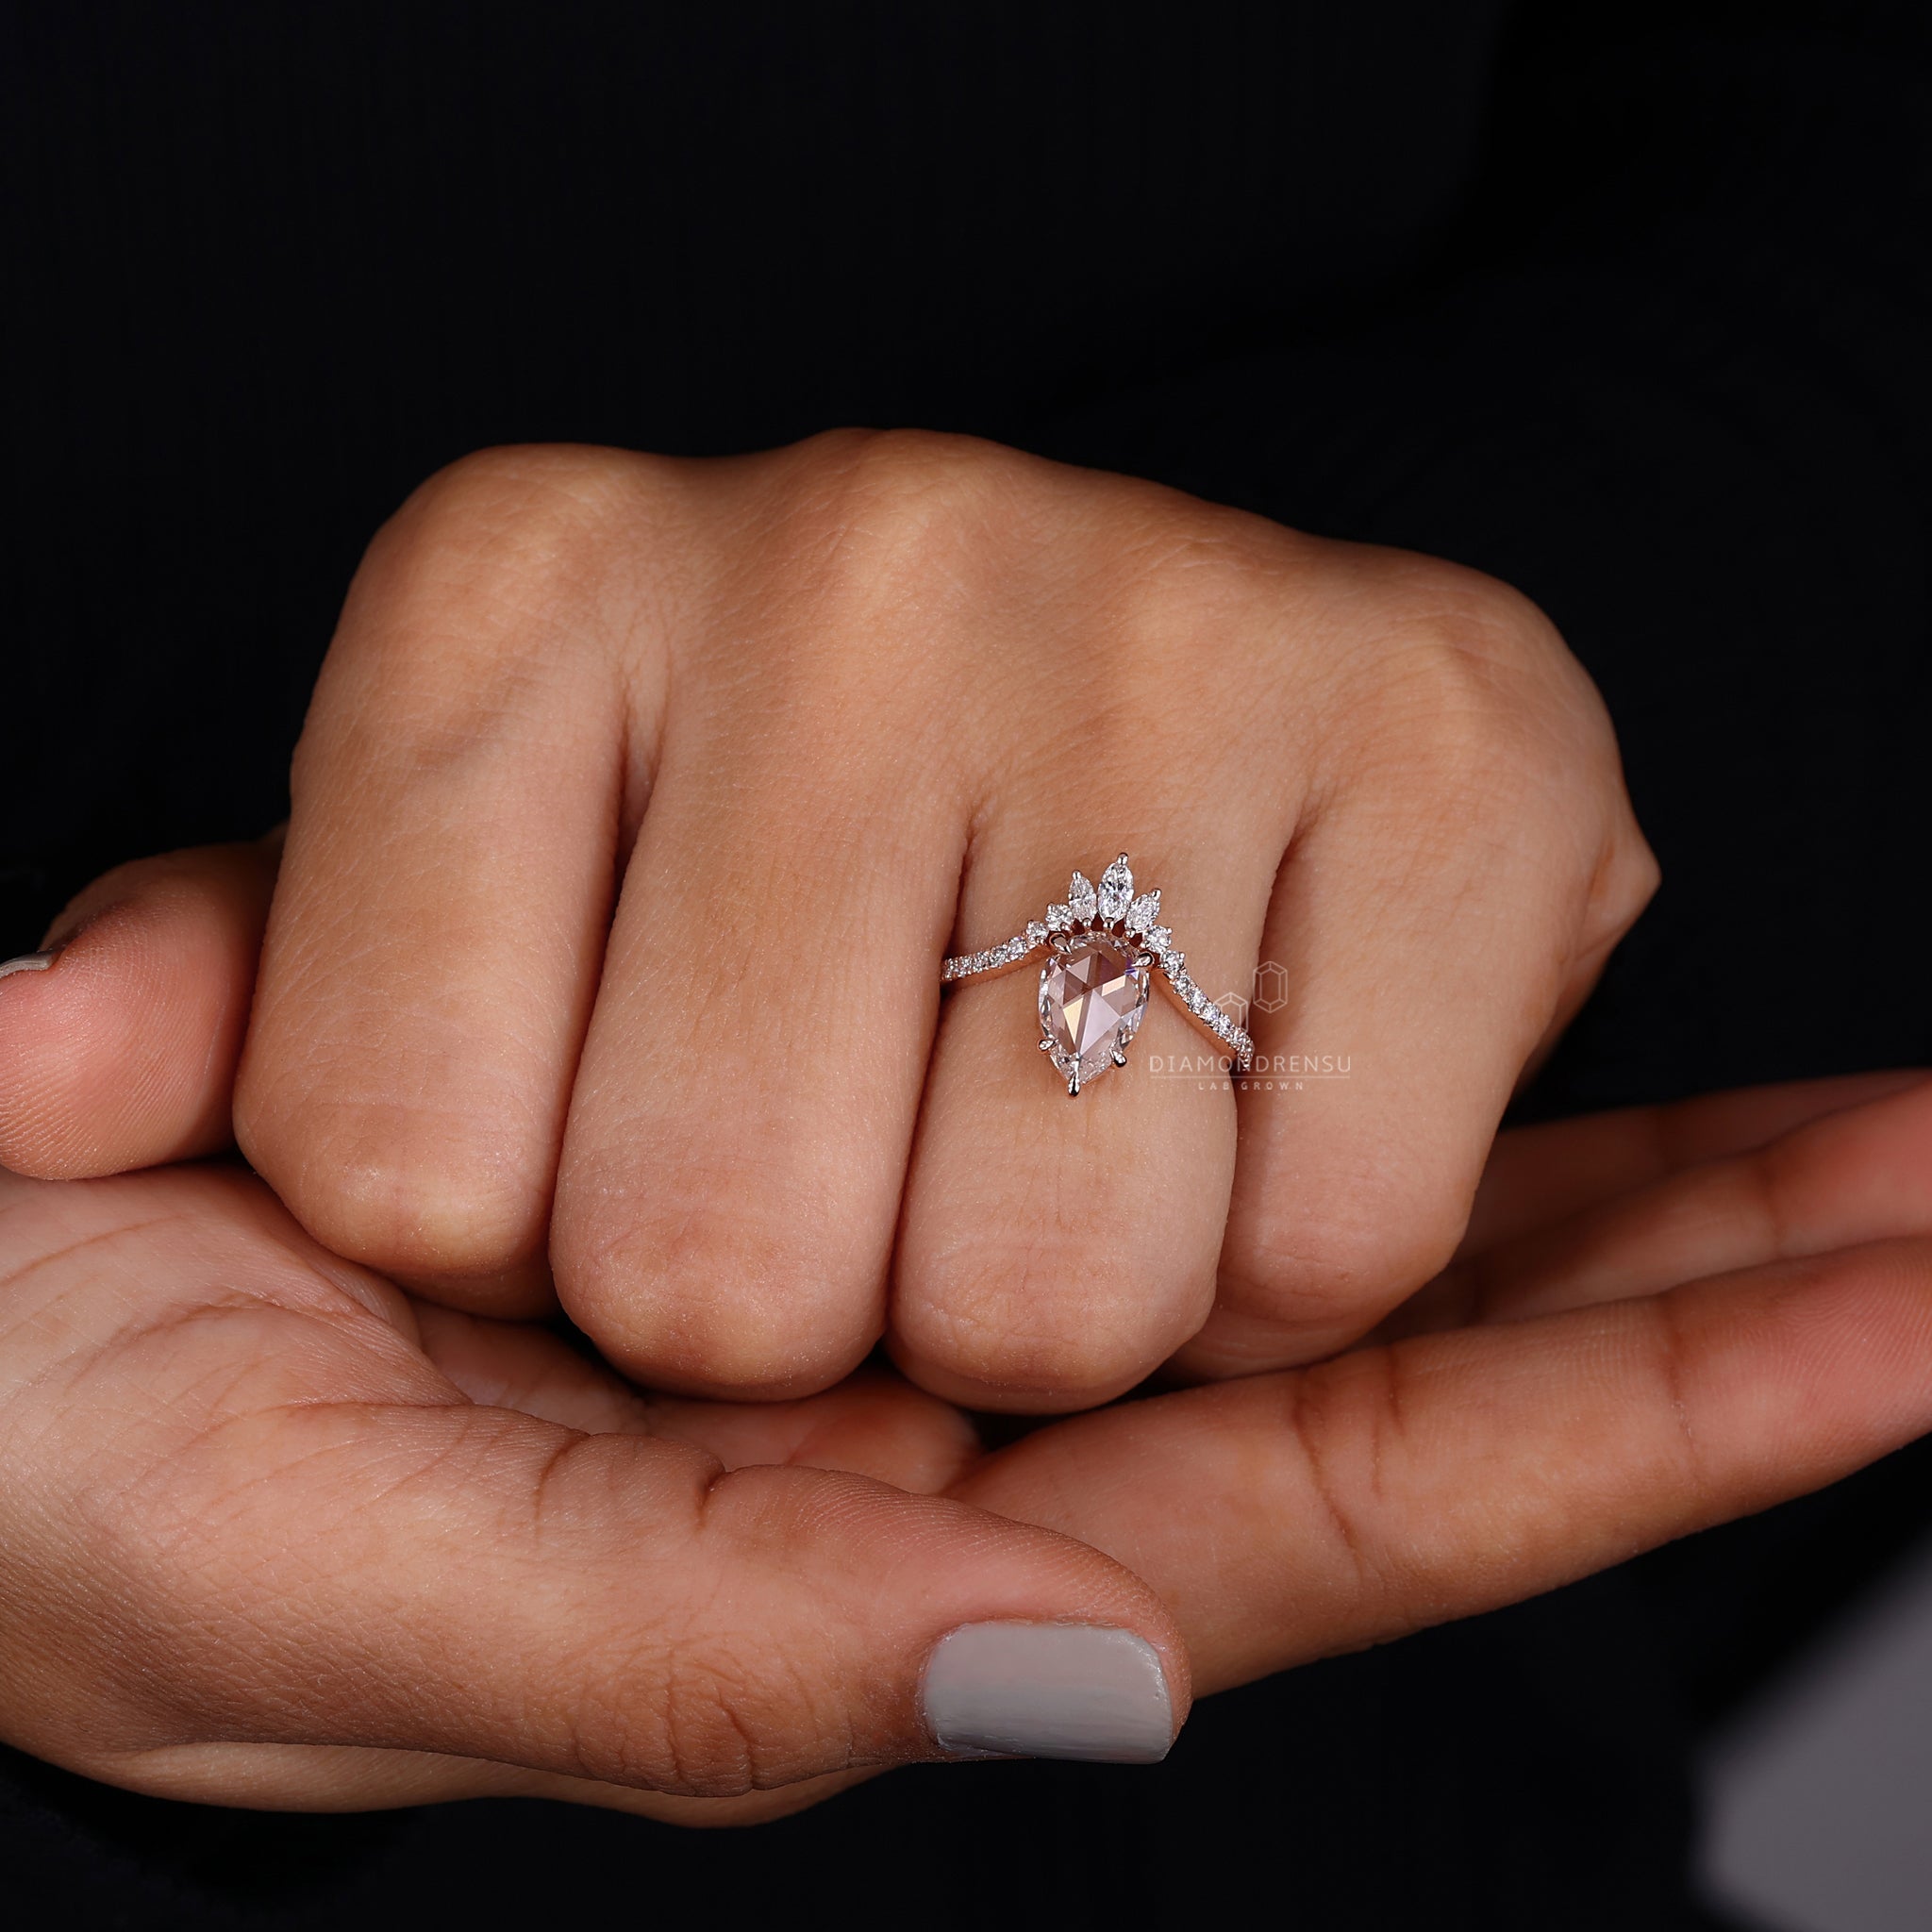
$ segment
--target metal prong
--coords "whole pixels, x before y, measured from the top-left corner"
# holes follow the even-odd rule
[[[1040,1052],[1048,1052],[1052,1051],[1052,1041],[1043,1035],[1038,1043]]]
[[[1124,1050],[1117,1046],[1113,1051],[1112,1063],[1114,1067],[1124,1069],[1128,1063]]]
[[[1068,1093],[1070,1098],[1077,1096],[1080,1090],[1079,1073],[1077,1065],[1069,1076]]]

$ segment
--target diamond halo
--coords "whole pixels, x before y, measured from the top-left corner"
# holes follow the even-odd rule
[[[1046,950],[1040,981],[1041,1049],[1067,1080],[1070,1097],[1108,1067],[1126,1065],[1126,1047],[1140,1027],[1155,974],[1182,1010],[1224,1047],[1239,1071],[1248,1072],[1254,1053],[1252,1038],[1188,977],[1184,954],[1174,947],[1169,928],[1159,924],[1160,893],[1155,889],[1137,894],[1127,855],[1122,854],[1106,869],[1097,887],[1076,870],[1065,899],[1013,938],[984,951],[946,958],[941,971],[942,986],[1005,972]]]

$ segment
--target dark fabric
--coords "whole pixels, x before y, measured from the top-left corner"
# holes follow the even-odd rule
[[[1932,31],[1916,3],[1294,0],[1249,8],[1108,5],[261,6],[20,8],[7,13],[0,73],[16,501],[0,716],[0,949],[26,947],[67,892],[119,858],[259,829],[282,813],[287,752],[358,547],[408,488],[441,462],[488,442],[563,437],[698,453],[759,447],[844,421],[958,427],[1156,476],[1315,528],[1448,554],[1513,580],[1549,608],[1606,690],[1667,886],[1527,1105],[1545,1112],[1932,1058],[1924,853],[1928,824],[1928,213],[1932,213]],[[905,1774],[756,1835],[687,1835],[605,1814],[507,1803],[347,1820],[261,1818],[130,1798],[15,1757],[0,1760],[0,1864],[9,1892],[81,1927],[386,1925],[693,1907],[712,1920],[1106,1925],[1262,1913],[1308,1927],[1662,1928],[1704,1924],[1685,1883],[1696,1736],[1925,1518],[1930,1459],[1912,1451],[1833,1491],[1520,1608],[1212,1700],[1157,1773],[1018,1765]]]

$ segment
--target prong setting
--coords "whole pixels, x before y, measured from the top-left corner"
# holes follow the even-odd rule
[[[948,958],[941,968],[942,986],[1007,971],[1046,950],[1050,959],[1041,969],[1039,992],[1041,1030],[1039,1047],[1068,1080],[1069,1096],[1074,1098],[1098,1071],[1127,1065],[1126,1047],[1138,1030],[1156,968],[1177,1005],[1225,1049],[1235,1069],[1248,1072],[1255,1046],[1248,1034],[1188,976],[1186,955],[1174,946],[1170,928],[1158,924],[1161,893],[1152,889],[1136,896],[1128,857],[1123,853],[1104,871],[1098,887],[1076,870],[1064,902],[1051,905],[1014,938],[983,952]]]

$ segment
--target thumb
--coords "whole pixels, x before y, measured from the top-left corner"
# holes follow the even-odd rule
[[[794,1467],[721,1468],[690,1446],[627,1435],[580,1436],[512,1411],[452,1406],[370,1408],[329,1405],[280,1410],[269,1428],[225,1431],[196,1490],[168,1520],[172,1676],[198,1686],[187,1745],[210,1740],[370,1746],[486,1760],[664,1792],[724,1797],[843,1771],[927,1758],[1010,1754],[1147,1763],[1164,1756],[1188,1700],[1187,1668],[1174,1624],[1153,1591],[1108,1557],[1073,1540],[940,1497],[915,1497],[863,1477]]]
[[[36,1178],[69,1179],[110,1174],[216,1152],[231,1143],[232,1091],[281,843],[279,829],[259,841],[193,849],[122,865],[87,888],[58,919],[42,951],[0,962],[0,1165]]]

